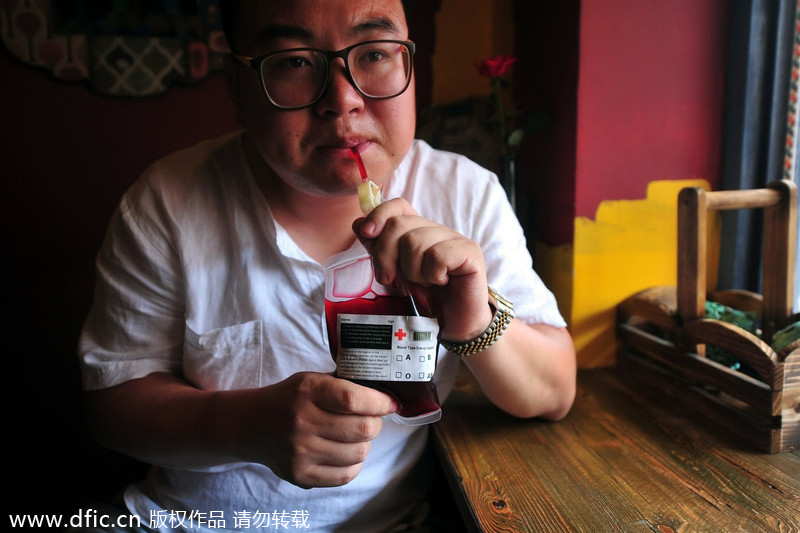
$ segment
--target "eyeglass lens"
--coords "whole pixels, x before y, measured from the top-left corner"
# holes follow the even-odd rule
[[[320,50],[302,49],[279,52],[268,56],[261,62],[261,75],[265,91],[274,104],[283,107],[303,107],[316,101],[323,93],[327,85],[329,68],[327,55]],[[350,49],[347,59],[348,70],[357,89],[365,96],[373,98],[388,98],[399,95],[406,89],[411,73],[411,52],[405,44],[385,41],[360,44]]]

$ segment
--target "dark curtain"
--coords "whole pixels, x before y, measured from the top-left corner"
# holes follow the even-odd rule
[[[787,154],[787,115],[789,108],[789,94],[793,81],[791,77],[795,35],[796,3],[784,0],[733,0],[731,5],[728,70],[726,97],[722,189],[748,189],[759,188],[774,180],[793,177],[784,173]],[[763,218],[760,210],[723,211],[721,250],[719,270],[719,289],[735,288],[761,292],[761,261],[763,233]]]

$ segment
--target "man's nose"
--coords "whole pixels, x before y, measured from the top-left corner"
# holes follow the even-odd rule
[[[316,106],[320,113],[326,113],[343,114],[363,108],[365,102],[365,98],[356,88],[349,75],[342,59],[336,58],[331,65],[328,83],[325,93]]]

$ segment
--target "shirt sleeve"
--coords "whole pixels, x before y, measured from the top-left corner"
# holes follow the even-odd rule
[[[78,352],[82,374],[82,387],[87,390],[105,388],[161,371],[175,373],[180,371],[184,328],[183,293],[178,254],[171,244],[169,222],[152,188],[144,178],[128,191],[111,219],[104,242],[96,260],[96,281],[94,299],[79,339]]]

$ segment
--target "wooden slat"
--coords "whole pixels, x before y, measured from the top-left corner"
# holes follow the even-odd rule
[[[783,430],[780,439],[781,449],[800,449],[800,348],[784,355],[782,362],[783,372],[783,391],[780,404],[782,415]]]
[[[618,319],[624,323],[635,317],[641,318],[667,332],[675,329],[678,325],[677,320],[676,286],[659,286],[641,291],[627,298],[617,306]]]
[[[761,294],[746,290],[740,289],[724,289],[726,290],[711,291],[707,299],[743,312],[754,312],[759,321],[761,317],[763,304],[763,298]]]
[[[719,364],[706,358],[677,349],[673,343],[626,325],[619,325],[618,330],[619,338],[625,348],[635,351],[668,367],[689,384],[703,384],[725,393],[753,407],[766,424],[780,410],[775,404],[773,392],[769,385],[737,371],[726,368]]]
[[[787,359],[787,357],[793,354],[793,352],[800,350],[800,339],[797,339],[784,347],[778,354],[778,360],[783,361]]]
[[[763,296],[763,316],[762,325],[764,338],[771,339],[774,333],[788,324],[788,319],[792,312],[794,293],[794,268],[797,233],[797,215],[796,211],[797,193],[795,185],[788,180],[780,180],[769,185],[781,199],[780,203],[765,210],[764,229],[762,292]]]
[[[707,209],[716,210],[727,210],[753,208],[766,208],[776,206],[781,203],[781,198],[780,194],[776,194],[774,190],[766,189],[752,189],[748,190],[738,190],[714,191],[707,193]]]
[[[766,419],[756,411],[748,409],[748,405],[738,405],[726,396],[710,393],[699,385],[693,385],[669,372],[666,367],[655,365],[652,361],[622,349],[618,354],[619,365],[621,369],[637,378],[637,386],[657,387],[660,392],[674,401],[676,416],[699,417],[711,424],[718,430],[725,430],[752,444],[756,449],[774,454],[779,451],[780,428],[771,424],[772,419]]]
[[[731,353],[737,358],[754,369],[773,390],[777,389],[775,378],[775,369],[778,362],[777,355],[768,344],[758,337],[734,325],[714,319],[701,319],[683,325],[680,330],[680,335],[687,340],[684,344],[695,344],[702,343],[719,347]]]
[[[704,317],[706,296],[707,226],[707,192],[701,188],[685,188],[679,192],[678,207],[678,273],[677,306],[679,316],[684,323]]]

